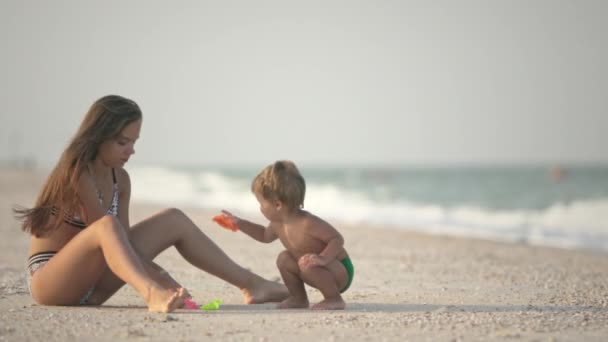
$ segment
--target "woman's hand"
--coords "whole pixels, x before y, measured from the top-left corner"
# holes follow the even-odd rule
[[[171,289],[175,291],[175,292],[179,292],[180,288],[182,290],[183,298],[187,299],[191,299],[192,297],[189,293],[186,288],[180,287],[175,287]]]

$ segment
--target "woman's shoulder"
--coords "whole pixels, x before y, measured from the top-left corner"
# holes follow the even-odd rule
[[[130,183],[131,185],[129,173],[124,168],[120,167],[121,168],[115,168],[114,171],[116,178],[116,182],[118,185],[120,189],[130,189]]]
[[[128,171],[125,169],[121,167],[117,167],[113,169],[117,178],[118,178],[122,177],[128,179],[129,177]]]

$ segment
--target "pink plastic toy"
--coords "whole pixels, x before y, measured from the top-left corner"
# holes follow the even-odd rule
[[[199,305],[195,302],[188,298],[184,300],[185,307],[188,309],[199,309]]]

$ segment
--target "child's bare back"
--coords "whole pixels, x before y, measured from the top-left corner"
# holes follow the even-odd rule
[[[326,242],[318,238],[318,232],[324,231],[329,235],[339,235],[339,233],[328,223],[312,213],[302,210],[301,217],[294,218],[292,222],[286,222],[282,224],[270,225],[287,251],[292,254],[294,258],[298,259],[307,254],[320,254],[327,246]],[[349,257],[344,249],[335,257],[339,260]]]

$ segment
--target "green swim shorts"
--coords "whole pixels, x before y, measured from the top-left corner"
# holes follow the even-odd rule
[[[348,277],[348,281],[346,285],[340,292],[340,293],[344,293],[350,286],[352,282],[354,275],[354,267],[350,258],[347,257],[339,261],[343,264],[347,271]]]

